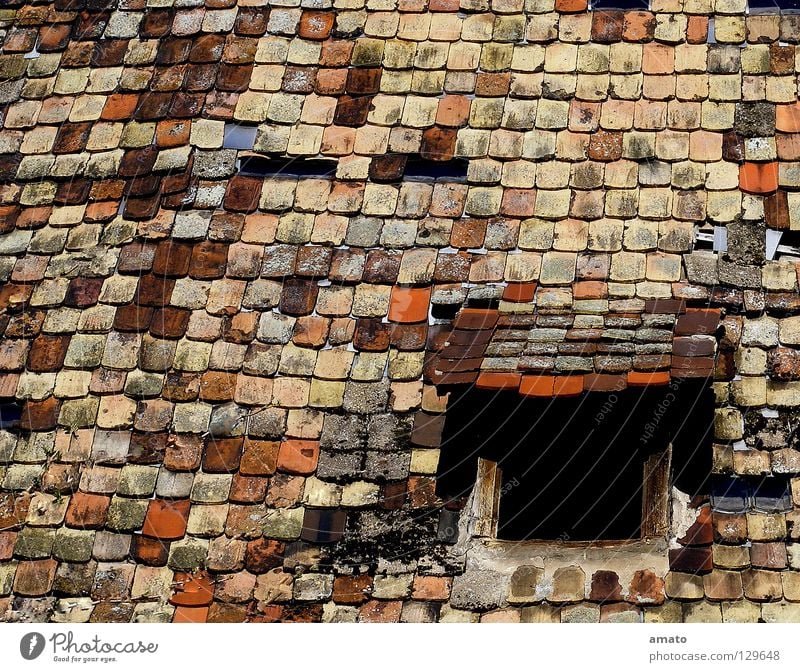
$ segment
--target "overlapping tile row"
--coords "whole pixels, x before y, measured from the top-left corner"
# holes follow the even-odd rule
[[[796,410],[800,403],[800,307],[795,256],[767,259],[765,231],[800,229],[800,108],[797,101],[798,16],[747,15],[741,1],[655,2],[652,12],[588,12],[581,0],[400,2],[394,7],[240,0],[7,2],[0,10],[0,397],[4,417],[22,403],[20,422],[0,428],[0,612],[2,620],[69,621],[791,620],[800,618]],[[698,520],[669,552],[672,571],[663,577],[644,566],[628,572],[527,566],[485,582],[489,594],[477,596],[449,542],[458,508],[435,498],[435,478],[449,385],[463,384],[536,396],[566,395],[713,376],[717,403],[713,465],[720,476],[790,478],[792,502],[780,509],[721,509],[707,500],[693,502]],[[236,162],[253,155],[280,157],[285,174],[265,178],[240,171]],[[727,229],[727,253],[700,248],[697,232]],[[411,167],[428,174],[460,160],[465,176],[410,180]],[[304,158],[335,160],[331,174],[303,175]]]

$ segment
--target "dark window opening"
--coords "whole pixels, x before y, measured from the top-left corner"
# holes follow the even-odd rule
[[[446,414],[436,493],[446,500],[465,500],[476,483],[476,474],[487,462],[496,464],[501,475],[496,485],[499,492],[497,538],[508,540],[552,540],[569,541],[626,540],[651,536],[653,508],[667,509],[671,484],[692,496],[706,491],[711,465],[711,438],[713,434],[713,396],[704,381],[683,380],[666,387],[634,388],[612,393],[593,392],[570,398],[523,398],[515,392],[495,392],[470,389],[453,391]]]
[[[239,162],[239,174],[262,177],[293,177],[322,178],[333,177],[336,172],[337,164],[336,160],[324,159],[292,158],[286,157],[278,158],[266,156],[251,155],[242,157]]]
[[[4,402],[0,404],[0,429],[12,429],[18,427],[20,421],[22,416],[22,404],[15,402]]]

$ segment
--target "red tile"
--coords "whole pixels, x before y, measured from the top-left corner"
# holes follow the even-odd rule
[[[395,286],[392,290],[388,317],[389,321],[404,323],[414,323],[427,321],[431,294],[431,287],[407,287]]]
[[[778,162],[773,162],[765,163],[745,162],[740,167],[740,172],[739,185],[742,190],[749,193],[758,194],[768,194],[778,190]]]
[[[190,500],[156,500],[150,502],[142,530],[142,534],[164,540],[175,540],[180,539],[185,535],[190,506]]]
[[[506,301],[528,303],[532,301],[537,287],[537,282],[523,282],[521,283],[509,283],[504,290],[502,299]]]
[[[625,12],[623,26],[623,38],[625,41],[642,42],[653,39],[656,24],[656,20],[653,13],[644,11],[630,11]]]
[[[248,571],[254,574],[263,574],[271,570],[282,566],[284,561],[284,556],[285,546],[283,542],[267,539],[262,537],[248,542],[245,554],[245,566]]]
[[[693,15],[688,17],[688,22],[686,36],[688,44],[704,44],[707,42],[708,28],[708,16],[703,16]]]

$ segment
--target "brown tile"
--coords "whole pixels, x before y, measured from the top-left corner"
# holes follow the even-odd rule
[[[224,204],[226,209],[232,210],[238,212],[254,212],[257,208],[261,192],[263,180],[255,177],[235,176],[228,183]]]
[[[620,41],[622,40],[624,25],[624,12],[618,11],[611,11],[597,10],[592,12],[591,39],[596,42],[607,43]]]
[[[420,151],[422,158],[435,161],[448,161],[454,157],[457,135],[457,131],[453,128],[432,127],[423,131],[422,145]]]
[[[301,16],[298,31],[298,36],[304,39],[315,40],[324,40],[328,38],[333,27],[335,16],[334,12],[330,11],[314,11],[304,10]]]
[[[337,604],[354,605],[359,605],[365,602],[369,597],[372,590],[373,578],[366,574],[351,576],[339,576],[334,580],[333,591],[333,599]]]
[[[283,289],[281,293],[280,308],[283,313],[296,316],[307,315],[313,312],[316,303],[318,291],[318,286],[315,282],[307,281],[296,278],[287,278],[284,282]]]
[[[30,371],[37,372],[45,372],[58,371],[63,364],[67,349],[69,345],[70,339],[70,335],[40,335],[32,341],[27,361],[27,367]]]
[[[170,543],[158,539],[137,534],[133,536],[131,550],[131,556],[137,562],[147,566],[165,566],[168,558]]]
[[[82,529],[98,529],[104,527],[111,499],[107,496],[78,492],[71,496],[65,519],[66,526]]]
[[[279,541],[266,539],[262,537],[255,540],[248,542],[245,554],[245,566],[248,571],[254,574],[263,574],[271,570],[282,566],[284,561],[284,555],[285,547],[284,543]]]
[[[192,251],[189,273],[190,277],[200,280],[210,280],[220,278],[224,276],[227,263],[228,246],[221,243],[216,243],[209,241],[205,241],[195,245]]]
[[[343,95],[338,100],[333,121],[336,125],[350,127],[357,127],[365,125],[372,101],[372,96],[362,96],[354,97],[347,95]]]
[[[237,438],[223,439],[217,438],[207,439],[203,457],[203,470],[212,473],[232,473],[238,469],[242,454],[243,446],[243,438]]]
[[[139,305],[158,307],[169,304],[175,283],[173,279],[167,279],[149,274],[140,277],[134,299]]]
[[[58,562],[52,558],[43,560],[23,561],[18,564],[14,579],[13,590],[14,594],[25,597],[37,597],[45,595],[50,591],[55,578]]]
[[[357,350],[366,351],[383,352],[387,350],[389,346],[391,335],[391,326],[382,322],[380,319],[357,319],[355,331],[353,338],[353,345]]]
[[[162,338],[175,339],[183,337],[186,333],[191,313],[188,309],[171,307],[159,308],[155,310],[149,325],[150,333],[157,338]]]

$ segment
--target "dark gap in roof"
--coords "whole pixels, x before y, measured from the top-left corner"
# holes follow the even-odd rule
[[[497,309],[499,306],[499,298],[487,298],[479,297],[477,298],[468,298],[466,302],[466,307],[480,309]]]
[[[443,304],[435,303],[431,307],[431,314],[434,319],[449,320],[453,320],[461,307],[461,303],[447,303]]]
[[[632,388],[611,394],[596,392],[569,398],[525,398],[514,392],[495,392],[469,388],[454,391],[447,409],[436,492],[445,499],[459,499],[468,495],[475,482],[478,456],[497,462],[502,471],[498,538],[509,540],[542,539],[573,541],[638,538],[641,534],[644,459],[661,452],[672,443],[672,483],[690,495],[707,492],[707,480],[711,470],[711,436],[714,399],[705,381],[684,380],[667,387]]]
[[[0,403],[0,429],[12,429],[18,427],[22,414],[22,404],[13,400],[12,402],[4,402]]]
[[[796,0],[748,0],[747,4],[748,10],[757,10],[774,12],[785,11],[797,11],[800,7],[800,1]]]
[[[800,230],[780,230],[780,239],[776,251],[775,258],[778,259],[785,255],[790,256],[796,256],[800,255]]]
[[[467,175],[468,161],[464,159],[452,159],[445,161],[436,161],[422,158],[418,155],[410,155],[406,162],[404,173],[404,179],[421,180],[428,179],[432,180],[453,181],[465,180]]]
[[[593,0],[591,3],[591,10],[649,10],[649,0]]]
[[[331,177],[335,176],[337,165],[336,160],[328,159],[292,158],[284,157],[280,158],[265,156],[246,156],[240,158],[239,169],[239,174],[244,175],[263,177]]]

